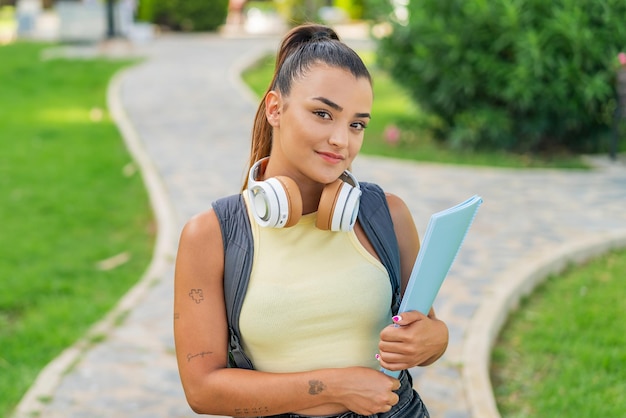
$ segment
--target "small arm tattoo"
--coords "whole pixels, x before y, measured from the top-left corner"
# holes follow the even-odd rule
[[[202,289],[191,289],[189,293],[189,295],[193,301],[197,304],[201,303],[204,300],[203,291]]]
[[[174,313],[174,317],[173,315],[174,320],[178,320],[180,318],[180,314],[178,313]]]
[[[268,407],[264,406],[265,407],[242,407],[234,409],[234,416],[263,416],[270,415],[270,411]]]
[[[187,358],[188,362],[197,357],[202,357],[203,359],[205,355],[207,356],[213,354],[213,352],[209,351],[205,352],[202,352],[193,354],[189,353],[187,356]]]
[[[308,391],[310,395],[317,395],[324,391],[326,387],[324,383],[322,381],[314,380],[310,380],[309,383],[309,391]]]

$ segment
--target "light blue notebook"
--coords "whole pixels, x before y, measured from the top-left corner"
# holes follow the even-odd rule
[[[436,213],[431,216],[425,233],[399,309],[399,313],[413,310],[416,310],[424,314],[428,314],[438,292],[453,263],[479,207],[483,201],[480,196],[476,195],[461,203],[445,210]],[[383,373],[397,378],[401,372],[391,371],[382,368]]]

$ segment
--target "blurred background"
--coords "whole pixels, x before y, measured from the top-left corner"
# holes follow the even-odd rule
[[[458,151],[495,150],[547,157],[586,153],[609,153],[613,159],[623,146],[621,121],[624,111],[626,55],[622,54],[626,33],[622,20],[626,7],[622,1],[565,1],[554,4],[529,0],[520,2],[372,0],[124,0],[0,0],[0,42],[7,43],[20,39],[73,43],[89,43],[122,39],[134,44],[146,43],[165,32],[215,32],[228,36],[255,36],[280,34],[293,25],[309,20],[332,25],[344,37],[376,40],[375,62],[403,87],[413,103],[420,108],[420,115],[400,122],[398,142],[416,141],[411,132],[427,133],[430,139]]]

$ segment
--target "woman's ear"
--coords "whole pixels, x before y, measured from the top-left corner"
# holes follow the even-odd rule
[[[265,108],[266,117],[269,123],[273,127],[279,127],[280,123],[281,95],[277,92],[272,90],[267,93],[265,97]]]

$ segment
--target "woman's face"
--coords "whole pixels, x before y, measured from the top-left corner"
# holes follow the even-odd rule
[[[323,64],[316,64],[304,75],[293,82],[289,96],[284,96],[277,92],[271,92],[266,99],[268,121],[274,127],[271,157],[272,164],[279,167],[280,173],[301,181],[312,180],[318,183],[327,184],[337,179],[343,171],[349,168],[361,148],[365,128],[369,122],[373,96],[371,85],[367,78],[357,78],[348,71]]]

